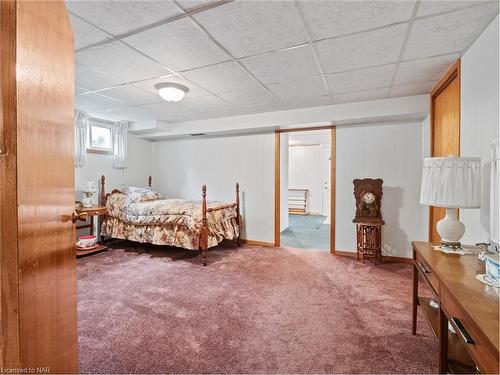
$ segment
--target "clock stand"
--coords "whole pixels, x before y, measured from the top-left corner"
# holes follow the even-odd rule
[[[383,183],[383,179],[368,179],[357,179],[353,180],[356,205],[356,214],[353,221],[356,225],[357,249],[357,260],[361,257],[363,264],[365,259],[372,259],[375,264],[382,263],[381,247],[382,241],[382,227],[385,223],[382,218],[381,211],[382,187]]]

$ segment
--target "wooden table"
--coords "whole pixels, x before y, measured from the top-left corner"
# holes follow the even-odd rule
[[[98,218],[106,214],[106,207],[104,206],[95,205],[91,207],[87,207],[79,206],[74,209],[78,214],[83,213],[87,213],[87,215],[90,219],[90,223],[85,225],[77,226],[76,229],[90,228],[90,234],[94,235],[98,238],[100,237],[98,233],[95,234],[95,229],[99,227]],[[103,251],[107,249],[107,246],[101,244],[96,248],[85,250],[76,249],[76,256],[77,258],[88,255]]]
[[[433,249],[432,244],[425,242],[412,242],[413,250],[413,298],[412,333],[416,335],[417,321],[417,306],[421,307],[422,311],[434,334],[439,341],[439,372],[468,373],[477,372],[476,367],[482,373],[499,373],[499,289],[485,285],[476,279],[476,274],[485,274],[485,265],[477,259],[477,255],[465,255],[447,254]],[[438,304],[437,308],[431,307],[429,303],[430,299],[419,295],[418,282],[420,275],[432,292],[432,297]],[[456,333],[452,333],[448,328],[449,321]]]

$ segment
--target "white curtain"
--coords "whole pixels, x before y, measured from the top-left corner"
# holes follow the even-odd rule
[[[123,170],[127,168],[127,140],[128,122],[122,121],[116,121],[112,129],[113,147],[113,156],[114,154],[113,163],[113,168]]]
[[[87,132],[88,122],[89,115],[79,111],[75,111],[75,167],[79,168],[84,166],[86,153],[87,136]]]

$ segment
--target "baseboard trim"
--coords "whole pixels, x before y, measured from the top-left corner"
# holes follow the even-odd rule
[[[240,242],[247,245],[255,246],[270,247],[274,247],[274,243],[270,242],[260,241],[253,240],[241,239]]]
[[[334,254],[332,255],[336,255],[344,257],[350,257],[355,258],[357,257],[356,252],[352,252],[339,250],[335,250]]]
[[[412,259],[403,257],[393,256],[382,255],[382,261],[385,263],[403,263],[410,264],[412,263]],[[335,250],[335,255],[346,257],[355,258],[357,257],[357,253],[354,251],[349,251]]]
[[[411,264],[413,259],[409,258],[394,256],[389,256],[383,255],[382,257],[384,262],[393,263],[402,263]]]

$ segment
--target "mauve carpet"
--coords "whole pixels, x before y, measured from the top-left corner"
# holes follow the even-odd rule
[[[109,251],[78,260],[78,306],[80,371],[88,373],[428,373],[437,371],[437,343],[420,314],[418,336],[411,336],[411,267],[407,264],[364,265],[352,259],[331,256],[325,253],[297,249],[249,247],[236,248],[220,247],[208,253],[208,266],[203,268],[194,252],[118,241]]]

